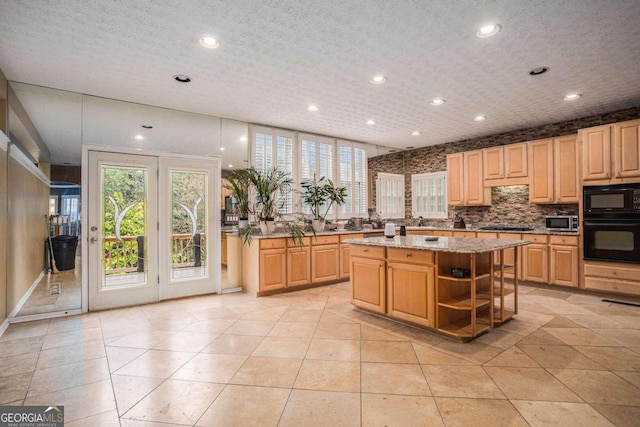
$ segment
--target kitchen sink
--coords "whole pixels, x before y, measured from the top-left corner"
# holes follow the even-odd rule
[[[485,226],[483,227],[479,227],[478,230],[487,231],[513,231],[517,232],[528,231],[532,231],[535,229],[530,227],[507,226]]]

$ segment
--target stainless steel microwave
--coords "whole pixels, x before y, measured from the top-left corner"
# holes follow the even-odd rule
[[[545,225],[547,230],[552,231],[578,231],[579,221],[577,215],[559,215],[557,216],[547,216],[545,219]]]

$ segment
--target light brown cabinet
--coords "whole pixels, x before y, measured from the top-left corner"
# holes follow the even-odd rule
[[[558,203],[578,203],[580,196],[578,159],[578,148],[577,137],[574,135],[554,139],[554,201]]]
[[[363,238],[363,234],[347,234],[343,235],[340,235],[340,245],[339,274],[341,279],[348,279],[350,276],[350,245],[342,242],[345,240],[350,239],[356,239]]]
[[[520,143],[488,148],[482,150],[483,154],[484,185],[487,187],[526,184],[527,182],[526,178],[528,175],[528,152],[526,143]]]
[[[491,188],[484,188],[483,161],[482,150],[471,151],[447,155],[447,175],[448,197],[448,204],[452,206],[462,206],[485,205],[491,204]]]
[[[583,181],[596,180],[607,180],[611,178],[611,125],[605,125],[581,130],[582,140],[583,162]]]
[[[339,279],[339,235],[332,236],[320,236],[312,239],[311,254],[311,282],[316,283],[333,281]]]
[[[404,262],[388,261],[388,272],[387,284],[388,292],[388,308],[387,313],[392,317],[430,327],[435,327],[435,316],[433,312],[435,285],[435,267],[431,266],[417,265]]]
[[[584,261],[584,273],[585,289],[592,290],[620,293],[632,295],[640,295],[640,265],[589,261]]]
[[[550,245],[550,256],[551,261],[550,269],[551,275],[550,280],[550,284],[576,287],[578,286],[578,246],[568,246]]]
[[[386,311],[386,274],[385,249],[380,247],[372,247],[356,245],[351,248],[351,277],[352,301],[355,305],[365,309],[384,314]]]
[[[522,178],[528,176],[528,148],[527,143],[519,143],[517,144],[512,144],[504,146],[505,156],[504,154],[505,164],[505,179]]]
[[[618,183],[637,180],[640,176],[640,120],[633,120],[609,125],[605,125],[581,130],[583,162],[583,180],[585,184]]]
[[[636,178],[640,177],[640,120],[635,120],[614,124],[612,128],[613,136],[614,174],[614,178]]]
[[[523,247],[523,280],[545,283],[549,283],[549,260],[548,235],[523,235],[523,239],[533,243]]]
[[[227,256],[228,250],[227,251],[228,246],[228,242],[227,235],[224,231],[221,234],[221,264],[223,265],[227,265],[228,259],[228,254]]]
[[[287,256],[287,287],[292,287],[306,285],[311,283],[311,250],[309,245],[310,239],[304,237],[302,246],[296,244],[292,239],[288,239]]]
[[[463,173],[464,165],[464,157],[463,153],[452,154],[447,155],[447,190],[448,204],[451,206],[461,206],[465,204],[464,191],[464,177]]]
[[[505,177],[504,164],[504,146],[497,146],[499,147],[494,147],[483,149],[483,158],[484,180],[491,180],[502,179]]]
[[[259,261],[259,273],[260,277],[259,282],[259,291],[270,291],[284,288],[286,285],[286,251],[284,247],[280,248],[268,249],[260,250]]]
[[[536,204],[563,203],[577,203],[579,199],[577,151],[576,136],[571,135],[559,138],[534,141],[528,144],[529,153],[528,157],[529,165],[529,202]]]
[[[225,199],[227,196],[231,196],[232,192],[228,189],[225,187],[229,184],[228,180],[223,178],[222,180],[221,178],[221,193],[220,191],[221,199],[220,209],[225,209]]]

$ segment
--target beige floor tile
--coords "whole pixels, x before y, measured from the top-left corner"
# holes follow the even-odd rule
[[[420,329],[416,327],[398,324],[387,329],[407,341],[412,341],[424,345],[434,346],[448,339],[445,337],[434,332]]]
[[[289,388],[293,387],[294,382],[299,371],[302,361],[301,359],[293,359],[251,356],[244,364],[230,381],[231,384],[273,387],[280,387]]]
[[[134,348],[120,347],[116,347],[106,346],[105,350],[109,366],[110,372],[114,372],[135,359],[149,350],[144,349]]]
[[[435,399],[443,419],[447,426],[487,426],[498,427],[502,426],[517,427],[517,426],[528,427],[527,423],[509,401],[505,400],[485,399],[451,398],[444,398],[440,397]]]
[[[614,425],[617,427],[637,427],[640,419],[640,406],[631,407],[627,406],[608,405],[598,404],[592,404],[591,406],[606,418]]]
[[[589,403],[615,404],[629,406],[640,406],[640,389],[631,384],[614,374],[608,371],[575,370],[573,369],[549,369],[549,372],[557,378],[584,400]]]
[[[550,345],[566,345],[565,343],[554,336],[542,328],[540,328],[521,340],[518,344],[519,345],[547,344]]]
[[[587,356],[606,368],[610,370],[640,371],[640,354],[623,347],[603,347],[581,346],[575,346],[576,350]]]
[[[344,361],[310,360],[305,360],[304,359],[293,388],[302,389],[331,391],[354,392],[360,392],[360,362]]]
[[[8,341],[0,342],[0,358],[18,355],[28,353],[37,352],[41,350],[45,335],[33,337],[21,338]]]
[[[410,342],[397,342],[375,341],[361,341],[361,355],[362,361],[367,362],[407,363],[412,363],[417,364],[418,362],[414,349]]]
[[[630,329],[593,329],[594,332],[599,334],[604,337],[612,340],[616,343],[613,345],[621,345],[636,349],[640,352],[640,330]]]
[[[497,366],[520,367],[540,367],[540,365],[517,346],[514,346],[509,348],[491,360],[484,364],[484,366]]]
[[[282,316],[287,309],[286,307],[277,307],[255,311],[251,311],[243,315],[241,319],[244,320],[255,320],[272,321],[276,321],[280,320]]]
[[[149,330],[151,331],[137,332],[128,334],[108,344],[111,346],[135,348],[139,348],[150,349],[177,333],[174,331],[167,331]]]
[[[109,427],[121,427],[119,418],[116,410],[111,410],[99,414],[84,418],[74,421],[65,423],[65,427],[86,427],[90,426]]]
[[[246,360],[248,356],[209,354],[197,354],[181,368],[170,378],[174,379],[192,381],[198,381],[222,383],[226,383],[231,379]]]
[[[438,350],[454,356],[466,359],[473,362],[478,365],[484,364],[504,351],[504,349],[479,342],[474,341],[465,343],[451,340],[447,340],[436,346],[434,348]]]
[[[548,328],[578,328],[585,327],[580,324],[574,321],[567,318],[568,317],[558,315],[552,320],[543,325]]]
[[[0,358],[0,377],[6,377],[24,373],[32,373],[36,368],[36,363],[38,362],[39,352],[35,352]]]
[[[289,309],[281,317],[280,321],[305,322],[318,323],[320,319],[322,314],[322,310],[312,309]]]
[[[569,345],[581,345],[604,346],[613,346],[620,345],[613,340],[586,328],[549,328],[545,327],[543,329],[560,340]]]
[[[527,336],[536,331],[540,326],[524,322],[520,320],[516,316],[511,320],[499,326],[499,330],[501,331],[513,333],[524,336]]]
[[[73,330],[79,329],[83,329],[100,327],[100,318],[98,314],[94,313],[88,313],[81,315],[76,315],[65,317],[51,319],[47,332],[47,334],[51,334]]]
[[[121,427],[185,427],[185,424],[162,423],[150,421],[144,421],[122,418],[121,417],[120,422]]]
[[[300,338],[274,337],[265,337],[264,339],[252,354],[256,356],[271,357],[296,358],[300,359],[304,358],[310,343],[310,339]]]
[[[178,331],[182,330],[190,325],[200,321],[196,317],[191,315],[188,313],[184,313],[180,312],[179,316],[164,318],[157,318],[149,319],[149,323],[151,324],[154,329],[164,331]]]
[[[53,348],[48,350],[43,350],[40,354],[37,365],[37,369],[43,369],[75,363],[85,360],[89,360],[106,356],[104,345],[102,341],[87,341],[74,346]]]
[[[518,312],[518,320],[525,323],[529,323],[535,325],[541,326],[553,319],[556,315],[547,314],[540,312],[534,312],[529,310],[519,309]],[[545,307],[538,304],[533,305],[537,311],[543,311],[538,309]]]
[[[30,397],[53,392],[59,390],[91,383],[110,378],[106,358],[99,358],[67,365],[60,367],[49,368],[35,371],[29,389],[27,396]]]
[[[312,339],[305,359],[326,360],[357,361],[361,361],[361,352],[360,347],[361,345],[359,340],[333,339]]]
[[[289,389],[228,385],[220,394],[198,422],[196,426],[211,427],[226,427],[230,426],[259,427],[277,426],[290,393]]]
[[[176,380],[170,379],[163,383],[127,412],[122,418],[169,423],[194,425],[222,390],[225,386],[220,384]]]
[[[225,331],[228,334],[246,335],[259,336],[267,336],[270,331],[276,323],[275,321],[249,320],[238,320],[230,327]]]
[[[325,308],[327,300],[321,296],[317,296],[316,298],[310,299],[309,298],[302,300],[297,301],[292,303],[289,307],[290,310],[294,310],[321,311]],[[314,290],[311,290],[310,293],[314,292]]]
[[[362,427],[387,426],[444,426],[443,422],[437,407],[432,397],[418,396],[409,396],[382,394],[366,394],[362,393]]]
[[[39,336],[44,336],[47,332],[50,320],[43,320],[41,321],[36,321],[10,324],[8,328],[0,338],[0,342],[10,341]]]
[[[152,378],[117,375],[112,375],[111,377],[119,414],[123,415],[131,408],[162,383],[164,380],[160,378]]]
[[[302,338],[310,339],[314,334],[317,324],[310,322],[297,322],[279,321],[269,333],[268,336],[277,337]]]
[[[251,355],[263,340],[265,337],[258,336],[222,334],[213,340],[209,345],[204,348],[201,352],[205,353],[239,355]]]
[[[313,338],[320,339],[334,339],[355,340],[359,340],[361,335],[360,332],[360,324],[354,323],[321,322],[318,325]]]
[[[629,315],[608,315],[610,319],[622,324],[629,328],[632,328],[637,330],[640,329],[640,315],[633,316]]]
[[[0,377],[0,405],[6,404],[26,397],[28,388],[32,377],[32,372],[4,377]]]
[[[360,427],[360,393],[329,392],[306,390],[293,390],[286,405],[278,427],[324,427],[328,426],[337,427]]]
[[[357,321],[364,327],[368,326],[369,327],[384,329],[390,328],[399,324],[398,322],[385,318],[375,315],[367,313],[363,313],[362,316],[358,317]]]
[[[546,402],[515,400],[513,404],[532,427],[555,427],[578,426],[588,426],[609,427],[614,426],[608,420],[587,404],[583,403],[553,402]]]
[[[615,371],[616,374],[629,382],[639,388],[640,388],[640,372],[619,371]]]
[[[472,362],[462,358],[445,353],[434,348],[413,343],[413,347],[420,364],[427,365],[472,365]]]
[[[406,341],[406,339],[394,334],[387,332],[381,330],[370,326],[365,325],[361,325],[361,339],[367,341]]]
[[[219,319],[200,321],[192,323],[188,326],[181,330],[187,332],[195,332],[206,333],[219,334],[223,333],[236,322],[236,320]]]
[[[94,328],[80,329],[46,335],[45,338],[42,349],[44,350],[59,347],[75,345],[79,345],[85,342],[103,339],[101,327]]]
[[[509,399],[532,400],[540,400],[574,402],[578,402],[582,400],[577,396],[568,388],[550,374],[545,369],[539,368],[485,367],[484,369],[494,382]]]
[[[608,317],[592,313],[586,314],[565,315],[566,318],[573,321],[577,323],[581,326],[586,328],[595,329],[612,329],[625,328],[626,326],[609,318]]]
[[[576,350],[575,348],[567,345],[519,345],[518,347],[542,366],[546,368],[560,368],[589,369],[602,370],[604,367]]]
[[[420,396],[430,396],[431,392],[424,375],[419,365],[387,363],[365,363],[361,363],[362,393],[396,394]]]
[[[114,374],[160,378],[167,378],[173,374],[189,360],[194,356],[194,353],[179,352],[160,350],[149,350],[140,356],[114,372]]]
[[[504,399],[505,397],[491,379],[481,367],[473,366],[455,366],[433,365],[423,365],[422,367],[429,385],[434,396],[447,397],[467,397],[497,399]]]
[[[524,338],[522,337],[524,336],[504,331],[502,330],[494,329],[479,337],[474,340],[478,342],[504,349],[508,348],[514,345]]]
[[[199,352],[218,336],[218,334],[212,333],[188,332],[180,331],[153,347],[154,349],[161,350],[168,350],[190,352]]]
[[[27,398],[24,403],[26,405],[49,405],[54,402],[65,407],[65,421],[69,422],[99,414],[116,409],[116,405],[110,379],[96,382]]]

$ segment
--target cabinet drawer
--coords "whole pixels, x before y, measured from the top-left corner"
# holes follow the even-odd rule
[[[350,247],[350,253],[351,257],[357,256],[367,258],[377,258],[384,259],[385,255],[385,248],[381,247],[362,245],[355,245],[351,244]]]
[[[516,233],[499,233],[499,237],[497,238],[504,240],[522,240],[522,234]]]
[[[282,238],[268,238],[264,239],[260,239],[259,242],[259,248],[262,249],[268,249],[285,248],[286,246],[286,239]]]
[[[476,237],[476,232],[472,231],[454,231],[453,233],[453,237],[473,238]]]
[[[477,238],[486,239],[497,239],[498,237],[498,233],[490,232],[477,232],[476,236]]]
[[[387,255],[387,261],[398,261],[414,263],[425,264],[434,264],[434,252],[432,251],[417,250],[394,248],[388,248]]]
[[[287,247],[291,248],[300,247],[299,240],[295,240],[291,238],[287,238]],[[306,237],[302,238],[303,247],[305,247],[310,245],[311,239],[310,237]]]
[[[324,236],[322,235],[314,238],[312,238],[312,244],[315,245],[336,244],[338,244],[340,240],[340,236],[338,235],[328,235]]]
[[[592,276],[617,280],[624,280],[637,281],[639,287],[640,285],[640,266],[636,267],[623,267],[618,264],[614,265],[605,265],[585,263],[584,268],[585,276]]]
[[[553,235],[549,236],[549,241],[551,245],[561,245],[578,246],[578,236],[568,236]]]
[[[613,280],[605,278],[589,277],[585,277],[585,289],[604,291],[634,295],[640,295],[640,282],[634,282],[617,280]]]
[[[360,239],[364,237],[362,233],[357,233],[353,234],[341,234],[339,237],[341,242],[348,239]]]
[[[535,243],[546,244],[548,243],[548,235],[525,234],[524,234],[522,236],[522,240],[523,240]]]

